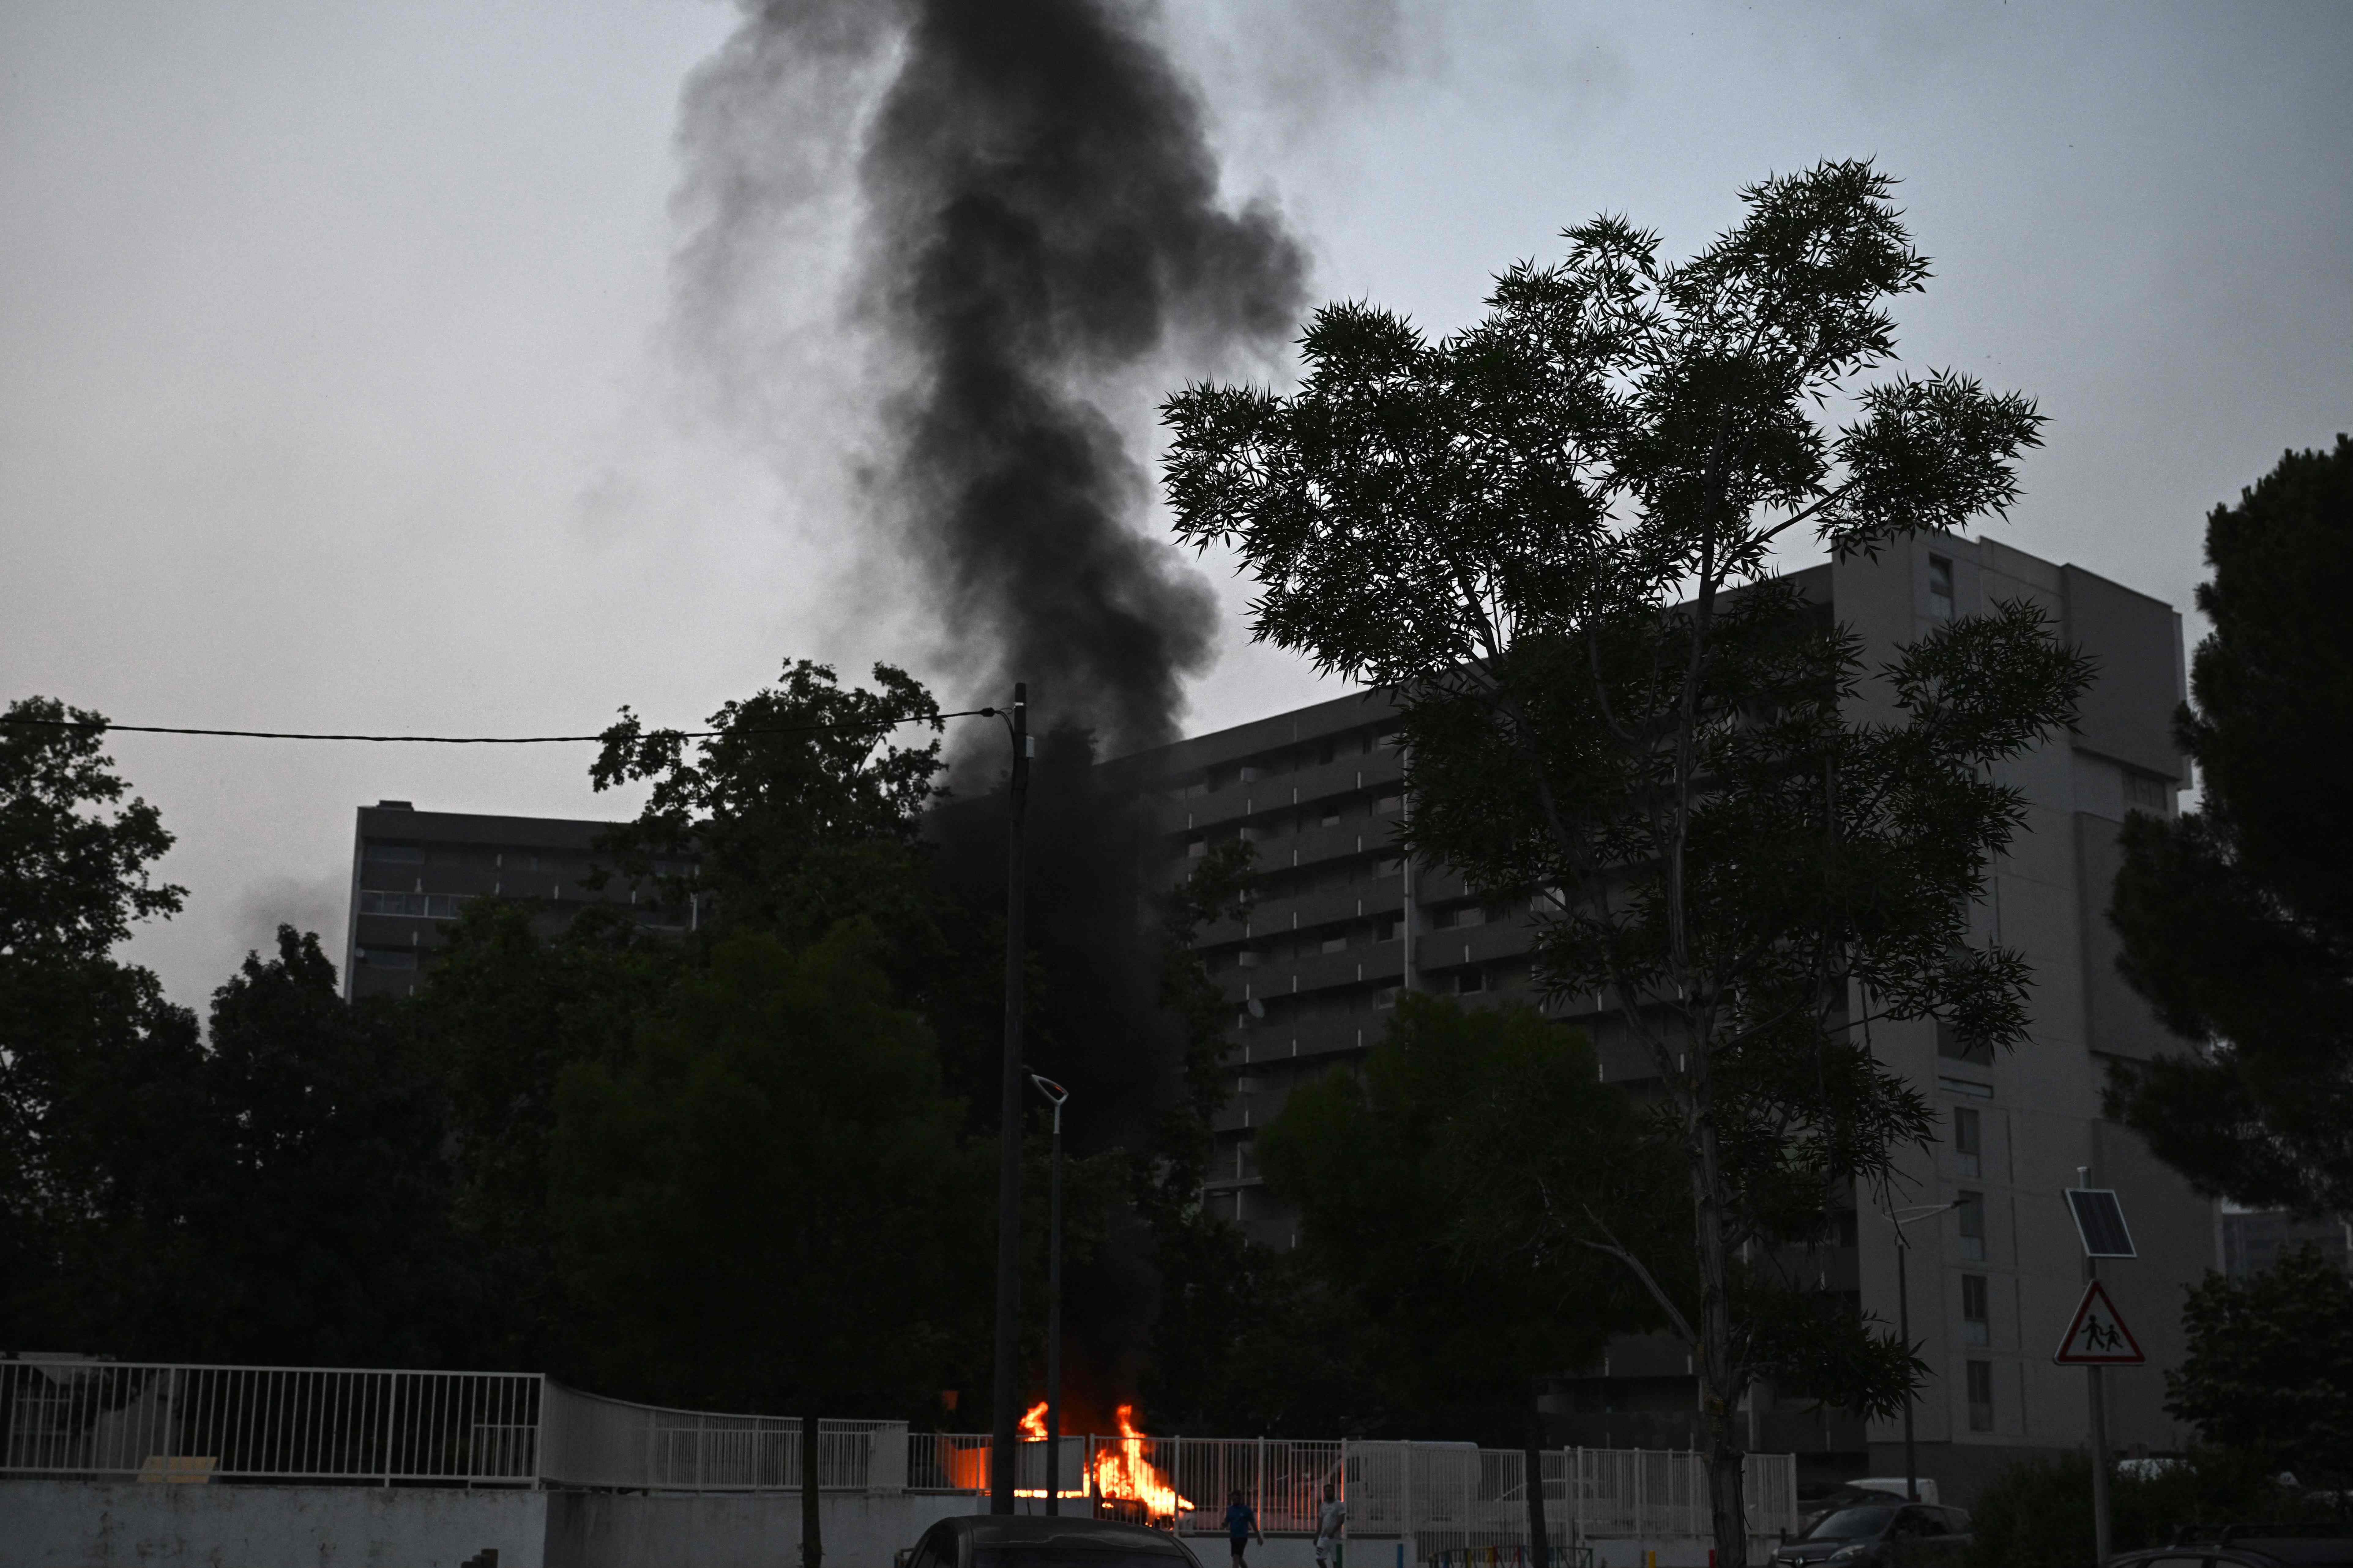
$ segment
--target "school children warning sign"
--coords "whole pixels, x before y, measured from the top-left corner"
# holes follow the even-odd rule
[[[2059,1364],[2109,1365],[2144,1365],[2145,1354],[2114,1307],[2100,1281],[2092,1280],[2052,1360]]]

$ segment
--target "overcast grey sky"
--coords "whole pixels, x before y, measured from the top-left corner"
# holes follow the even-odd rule
[[[955,662],[846,519],[869,382],[831,327],[843,279],[835,207],[773,258],[774,319],[736,323],[744,352],[724,383],[681,362],[669,318],[679,89],[734,27],[733,8],[687,0],[409,0],[394,6],[263,0],[12,0],[0,24],[0,695],[51,694],[128,722],[458,732],[595,731],[625,701],[658,723],[695,721],[797,656],[907,661],[955,698]],[[2188,605],[2204,514],[2294,447],[2326,443],[2353,415],[2353,5],[1640,5],[1262,3],[1172,6],[1166,36],[1208,100],[1232,191],[1277,200],[1314,258],[1316,297],[1370,296],[1442,331],[1472,315],[1489,274],[1595,210],[1623,210],[1685,252],[1732,219],[1740,184],[1829,156],[1872,154],[1894,174],[1937,280],[1901,312],[1909,363],[1956,366],[2040,397],[2052,422],[2003,538]],[[318,928],[339,953],[354,805],[390,796],[440,809],[617,816],[635,803],[589,792],[586,750],[442,751],[116,736],[116,758],[181,838],[164,870],[192,889],[187,912],[132,947],[194,1005],[282,918]],[[1226,658],[1194,690],[1194,728],[1235,722],[1316,695],[1306,671],[1241,641],[1237,617]],[[1122,413],[1148,441],[1151,385]]]

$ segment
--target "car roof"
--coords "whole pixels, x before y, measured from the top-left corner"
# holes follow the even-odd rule
[[[2231,1540],[2227,1546],[2217,1550],[2242,1551],[2268,1557],[2285,1564],[2310,1565],[2315,1568],[2329,1565],[2353,1563],[2353,1542],[2342,1539],[2296,1539],[2253,1536]]]
[[[972,1515],[944,1521],[971,1539],[976,1546],[1009,1544],[1047,1544],[1068,1549],[1123,1549],[1155,1552],[1183,1559],[1187,1554],[1169,1532],[1131,1523],[1084,1517],[1023,1515]]]

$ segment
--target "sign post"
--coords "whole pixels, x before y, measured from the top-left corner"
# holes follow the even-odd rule
[[[2085,1366],[2088,1388],[2096,1563],[2105,1568],[2112,1545],[2107,1443],[2103,1371],[2108,1365],[2143,1365],[2147,1358],[2119,1316],[2097,1276],[2098,1258],[2137,1257],[2114,1191],[2079,1187],[2065,1193],[2086,1256],[2087,1289],[2053,1356],[2054,1363]]]

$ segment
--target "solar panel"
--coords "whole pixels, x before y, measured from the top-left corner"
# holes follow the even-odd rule
[[[2066,1194],[2085,1254],[2089,1258],[2134,1258],[2137,1256],[2115,1191],[2104,1189],[2068,1189]]]

